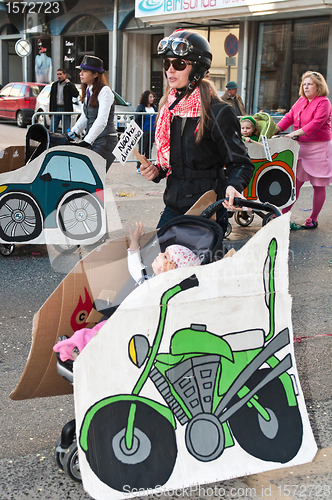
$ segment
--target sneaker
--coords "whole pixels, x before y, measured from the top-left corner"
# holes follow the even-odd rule
[[[140,169],[141,168],[137,168],[137,174],[141,174]]]

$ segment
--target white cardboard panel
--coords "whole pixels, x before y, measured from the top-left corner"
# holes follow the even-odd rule
[[[96,500],[129,498],[137,495],[137,489],[143,487],[151,493],[210,483],[311,461],[317,450],[309,422],[295,364],[291,318],[291,298],[288,292],[288,261],[289,215],[283,215],[265,226],[233,257],[200,267],[180,269],[157,276],[134,290],[83,351],[74,364],[74,390],[77,436],[79,443],[79,458],[84,488]],[[214,392],[200,393],[198,399],[203,406],[203,397],[212,393],[213,407],[194,418],[195,409],[181,399],[182,407],[186,403],[189,421],[183,425],[177,420],[175,433],[168,420],[155,411],[153,417],[149,407],[162,405],[166,414],[168,406],[149,377],[137,394],[133,396],[133,389],[139,381],[148,360],[139,369],[129,360],[128,345],[133,335],[140,334],[148,339],[152,347],[161,310],[160,299],[164,292],[194,274],[198,277],[198,286],[182,291],[169,300],[163,334],[158,351],[158,362],[178,367],[182,364],[169,354],[171,338],[177,330],[190,329],[191,324],[203,324],[216,342],[226,347],[221,339],[228,339],[232,362],[225,353],[219,358],[222,371],[211,380],[218,384],[220,396]],[[270,414],[270,425],[264,426],[264,418],[258,416],[258,410],[245,404],[228,418],[222,428],[225,436],[230,429],[223,451],[214,458],[211,449],[223,433],[215,434],[217,415],[212,415],[227,395],[226,382],[241,379],[242,368],[273,342],[281,339],[287,328],[290,340],[272,356],[276,365],[290,358],[290,366],[282,376],[268,383],[250,402],[258,403]],[[143,444],[140,458],[135,454],[129,467],[127,455],[120,450],[123,445],[122,430],[127,428],[129,408],[136,402],[134,433]],[[200,336],[207,333],[189,331],[188,342],[174,340],[173,349],[185,348],[201,355],[206,344],[207,353],[211,353],[211,336],[207,334],[207,343],[197,351]],[[277,247],[274,272],[266,275],[273,278],[275,294],[270,285],[266,294],[264,287],[264,267],[269,250],[273,246],[276,241]],[[270,314],[264,298],[275,297],[273,318],[274,336],[259,347],[270,330]],[[179,382],[199,385],[199,371],[190,376],[179,371]],[[188,355],[190,366],[194,366],[192,359],[205,362],[204,369],[212,368],[211,362],[200,356]],[[260,367],[271,372],[272,361],[269,366],[265,361]],[[173,380],[172,386],[178,402],[180,397]],[[107,399],[117,395],[121,401],[116,403]],[[258,381],[248,382],[247,386],[252,390]],[[262,372],[255,371],[253,378],[262,378]],[[243,339],[242,353],[241,342],[236,340],[237,335]],[[165,379],[172,380],[170,373]],[[144,434],[150,436],[146,442]],[[92,407],[96,413],[89,412]],[[104,406],[102,411],[97,405]]]

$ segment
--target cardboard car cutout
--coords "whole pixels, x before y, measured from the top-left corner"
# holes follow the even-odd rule
[[[97,241],[105,234],[106,228],[105,205],[104,201],[105,161],[102,157],[92,151],[75,146],[56,146],[43,152],[38,156],[22,166],[18,167],[17,161],[23,162],[22,148],[8,148],[1,153],[0,172],[0,243],[7,244],[23,243],[27,244],[31,243],[36,244],[51,243],[68,245],[93,243]]]

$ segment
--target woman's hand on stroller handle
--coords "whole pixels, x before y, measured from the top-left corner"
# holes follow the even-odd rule
[[[226,189],[225,195],[225,199],[223,203],[224,208],[228,210],[241,210],[240,206],[234,204],[234,199],[236,198],[240,198],[245,199],[243,195],[237,191],[234,187],[229,185]]]
[[[233,201],[233,205],[238,209],[243,210],[243,207],[247,207],[254,210],[259,211],[265,211],[274,214],[277,218],[282,214],[278,207],[267,202],[262,203],[248,200],[242,196],[240,197],[235,197]],[[217,212],[223,207],[225,202],[230,202],[225,197],[212,204],[208,207],[202,212],[201,216],[208,219],[212,217],[213,214]]]

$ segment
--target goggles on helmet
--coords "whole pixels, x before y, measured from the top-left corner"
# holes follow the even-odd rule
[[[193,51],[193,46],[188,40],[181,38],[172,38],[166,37],[161,40],[158,45],[157,50],[158,55],[164,54],[170,49],[174,55],[182,57],[187,55]]]

